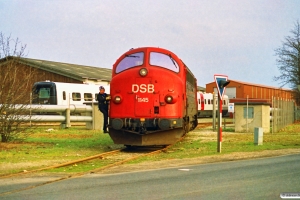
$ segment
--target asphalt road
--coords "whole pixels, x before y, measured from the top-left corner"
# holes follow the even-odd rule
[[[184,167],[118,174],[108,175],[92,174],[40,186],[34,188],[5,195],[1,195],[1,193],[26,186],[35,184],[42,181],[42,178],[25,182],[13,180],[0,184],[0,199],[57,199],[119,199],[133,200],[150,199],[214,199],[280,199],[280,193],[287,192],[300,192],[300,154],[269,158],[208,164],[204,164]],[[50,179],[43,177],[44,181]]]

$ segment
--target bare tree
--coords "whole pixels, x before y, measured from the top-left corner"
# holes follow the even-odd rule
[[[23,116],[29,116],[28,112],[25,108],[29,106],[30,100],[30,94],[28,94],[29,88],[31,88],[31,80],[34,75],[34,69],[30,68],[31,67],[22,68],[19,63],[20,58],[24,55],[26,45],[22,45],[18,39],[14,40],[10,36],[6,37],[3,33],[0,32],[0,100],[0,133],[2,142],[8,142],[25,135],[30,126]],[[23,115],[21,119],[20,115]]]
[[[278,68],[281,74],[281,75],[273,77],[275,81],[280,81],[281,87],[282,87],[287,84],[288,84],[295,90],[297,90],[297,86],[300,85],[300,25],[298,20],[295,24],[294,29],[290,30],[291,36],[287,36],[282,44],[282,47],[279,48],[275,50],[276,54],[274,55],[278,56],[277,62]]]

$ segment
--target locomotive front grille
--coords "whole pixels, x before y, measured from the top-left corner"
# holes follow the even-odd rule
[[[148,131],[152,131],[165,130],[182,127],[183,121],[181,118],[170,118],[172,119],[166,118],[112,118],[114,119],[110,119],[110,127],[116,130],[122,130],[120,129],[128,130],[143,134],[147,132]]]

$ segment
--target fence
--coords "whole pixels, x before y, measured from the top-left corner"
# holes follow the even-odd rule
[[[37,122],[61,122],[61,127],[64,128],[71,127],[71,122],[86,122],[86,128],[95,130],[101,129],[103,119],[98,110],[98,105],[95,103],[87,103],[90,105],[68,105],[70,106],[64,105],[26,105],[28,106],[20,105],[14,105],[13,108],[16,109],[20,108],[28,112],[30,114],[23,115],[19,115],[13,118],[18,121]],[[53,113],[58,113],[54,116]]]
[[[272,100],[271,117],[272,121],[271,126],[272,124],[272,134],[273,132],[277,132],[281,129],[290,124],[294,123],[297,118],[299,119],[297,115],[295,104],[294,100],[280,98],[276,97],[273,97]]]

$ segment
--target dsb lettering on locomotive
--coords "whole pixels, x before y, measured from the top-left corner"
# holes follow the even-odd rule
[[[139,84],[141,85],[136,84],[132,84],[132,92],[135,93],[139,93],[137,92],[144,93],[153,93],[154,91],[154,85],[152,84]]]

